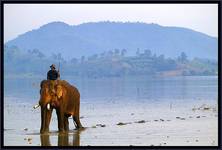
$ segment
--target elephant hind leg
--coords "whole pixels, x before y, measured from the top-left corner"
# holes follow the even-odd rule
[[[73,118],[73,122],[75,127],[77,128],[77,125],[74,119],[74,116]]]
[[[69,125],[68,116],[65,116],[64,121],[64,127],[65,131],[69,131]]]
[[[77,129],[82,128],[82,127],[79,117],[73,116],[73,120],[75,124],[76,122],[76,125],[75,125]]]

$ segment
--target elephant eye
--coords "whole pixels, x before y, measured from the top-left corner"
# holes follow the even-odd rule
[[[51,96],[55,96],[56,95],[56,91],[49,90],[51,91],[49,92]]]
[[[47,96],[48,90],[47,88],[40,90],[42,94],[46,94]]]

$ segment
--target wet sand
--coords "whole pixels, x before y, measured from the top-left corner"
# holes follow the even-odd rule
[[[4,112],[4,145],[7,146],[86,146],[131,146],[129,145],[138,146],[218,146],[218,118],[217,105],[213,103],[209,103],[209,109],[200,108],[204,102],[200,101],[197,103],[180,104],[160,103],[152,103],[148,104],[141,101],[140,103],[134,103],[130,102],[120,103],[116,101],[111,101],[108,103],[96,102],[90,103],[82,101],[81,104],[81,121],[85,129],[80,131],[75,129],[71,118],[69,119],[70,131],[68,134],[59,134],[57,131],[57,119],[54,110],[50,127],[50,134],[39,135],[40,121],[40,109],[35,110],[31,107],[35,104],[25,103],[5,103]],[[11,96],[10,99],[14,99]]]

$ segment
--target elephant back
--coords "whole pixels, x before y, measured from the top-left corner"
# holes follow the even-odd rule
[[[80,96],[80,94],[78,90],[75,86],[70,84],[65,80],[58,80],[58,85],[60,85],[66,88],[67,90],[68,91],[78,97]]]
[[[72,88],[79,92],[77,88],[73,85],[69,84],[66,80],[56,80],[57,83],[55,84],[60,85],[66,88]],[[42,80],[40,84],[41,89],[44,85],[49,85],[50,84],[50,80]]]

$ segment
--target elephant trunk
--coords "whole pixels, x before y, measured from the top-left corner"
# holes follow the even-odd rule
[[[45,106],[41,106],[41,126],[40,133],[50,132],[49,131],[49,125],[51,120],[52,110],[51,108],[50,110],[50,105],[49,103]]]
[[[45,127],[46,129],[45,124],[45,120],[46,120],[45,116],[45,112],[43,107],[41,107],[41,126],[40,133],[44,133],[45,131]]]

